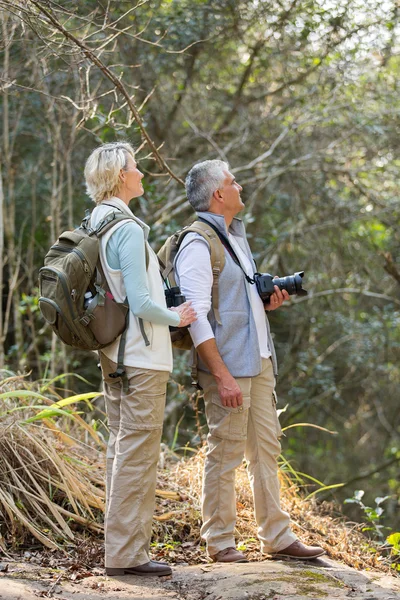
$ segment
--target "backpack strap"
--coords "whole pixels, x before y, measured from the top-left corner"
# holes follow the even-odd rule
[[[109,214],[99,223],[95,229],[89,229],[89,235],[95,234],[99,239],[106,233],[111,229],[118,223],[122,221],[133,221],[137,223],[136,219],[133,218],[118,211],[119,212],[113,212]],[[145,241],[145,248],[146,270],[148,269],[149,263],[149,252],[146,240]]]
[[[126,343],[127,332],[129,324],[129,318],[130,312],[128,308],[125,319],[125,328],[121,336],[119,345],[118,349],[117,364],[117,368],[115,372],[109,374],[110,377],[115,378],[120,377],[121,379],[123,391],[127,393],[129,389],[129,382],[124,364],[124,359]]]
[[[223,245],[214,230],[207,224],[201,221],[195,221],[193,224],[183,230],[180,234],[177,241],[177,247],[179,248],[181,243],[186,235],[191,232],[195,232],[205,239],[210,248],[210,258],[213,277],[212,294],[212,305],[215,317],[219,325],[222,324],[219,311],[219,278],[225,264],[225,254]]]

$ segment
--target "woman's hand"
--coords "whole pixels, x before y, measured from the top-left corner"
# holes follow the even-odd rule
[[[197,315],[195,311],[191,305],[191,301],[188,301],[176,307],[171,307],[170,310],[178,313],[180,317],[180,322],[177,327],[185,327],[193,322],[197,319]]]

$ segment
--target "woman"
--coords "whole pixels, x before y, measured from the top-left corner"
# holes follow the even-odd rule
[[[155,497],[156,475],[168,378],[172,368],[172,351],[168,326],[184,327],[196,320],[196,314],[188,302],[176,308],[167,309],[157,257],[147,242],[149,227],[134,215],[128,207],[130,200],[143,194],[142,173],[138,170],[133,149],[129,143],[106,143],[93,151],[85,165],[85,177],[88,194],[97,205],[92,214],[90,225],[94,228],[109,213],[118,210],[135,220],[120,221],[101,238],[100,249],[101,262],[112,294],[118,302],[123,302],[127,296],[131,313],[127,333],[124,362],[129,388],[125,392],[120,378],[110,377],[116,371],[118,356],[119,338],[100,352],[106,405],[110,434],[107,452],[107,470],[105,536],[105,566],[108,575],[136,574],[161,576],[171,574],[171,569],[167,564],[150,560],[149,551]]]

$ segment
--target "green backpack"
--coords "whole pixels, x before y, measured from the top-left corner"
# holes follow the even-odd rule
[[[111,293],[101,266],[99,254],[101,237],[119,222],[133,219],[116,210],[106,216],[94,230],[89,227],[90,215],[88,211],[80,227],[72,231],[63,232],[45,256],[44,265],[39,272],[39,286],[40,292],[39,305],[42,315],[62,342],[70,346],[84,350],[98,350],[112,343],[122,334],[118,358],[118,368],[114,377],[124,376],[123,360],[126,332],[129,316],[129,306],[127,300],[123,303],[116,303]]]
[[[217,322],[221,324],[219,312],[219,277],[225,265],[225,255],[223,245],[213,229],[207,223],[200,221],[196,221],[192,224],[185,227],[169,237],[161,248],[158,253],[161,275],[167,288],[175,287],[177,285],[174,270],[174,262],[182,241],[188,233],[195,232],[202,236],[207,242],[210,248],[210,258],[213,275],[212,296],[212,306]],[[193,345],[188,327],[178,328],[170,328],[171,336],[171,340],[174,347],[181,349],[191,349]]]

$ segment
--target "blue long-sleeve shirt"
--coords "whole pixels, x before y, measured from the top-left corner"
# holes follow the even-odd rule
[[[120,227],[111,235],[107,244],[106,252],[107,262],[112,269],[121,270],[123,277],[130,309],[134,315],[155,324],[177,326],[181,320],[178,314],[153,302],[149,294],[146,276],[146,264],[144,234],[142,229],[136,222],[130,221]]]

